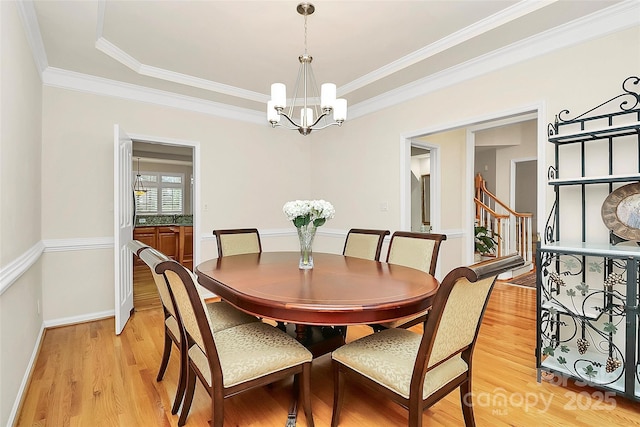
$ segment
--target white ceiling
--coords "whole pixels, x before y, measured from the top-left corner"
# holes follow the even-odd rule
[[[298,67],[298,57],[304,51],[304,18],[296,12],[297,1],[72,1],[40,0],[23,8],[32,25],[30,37],[41,44],[40,60],[42,69],[77,73],[263,112],[272,82],[282,82],[293,88]],[[559,28],[569,28],[572,22],[584,22],[606,13],[606,8],[615,8],[638,0],[522,1],[507,0],[405,1],[345,1],[315,0],[315,14],[308,17],[308,52],[314,57],[313,66],[318,83],[333,82],[338,85],[338,95],[347,98],[350,106],[363,104],[395,89],[429,77],[445,75],[461,65],[470,67],[475,60],[522,46]]]

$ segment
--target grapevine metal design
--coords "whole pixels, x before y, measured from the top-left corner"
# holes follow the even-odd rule
[[[567,254],[555,254],[547,252],[542,254],[541,273],[543,283],[540,287],[542,301],[550,302],[552,307],[543,309],[540,314],[541,342],[541,355],[553,358],[575,376],[591,384],[608,385],[615,383],[624,375],[624,353],[613,340],[613,335],[625,320],[626,313],[625,296],[615,288],[626,286],[623,275],[616,271],[612,271],[604,277],[601,289],[592,290],[584,283],[570,288],[563,278],[580,275],[584,272],[585,267],[581,257]],[[574,350],[566,344],[575,340],[578,354],[570,367],[567,359]],[[625,271],[626,263],[622,259],[611,263],[615,270]],[[591,271],[601,271],[597,262],[590,264]],[[571,303],[564,302],[557,298],[560,294],[566,295]],[[591,311],[599,314],[588,316],[586,311]],[[603,315],[608,322],[599,322]],[[640,368],[635,375],[640,377]],[[603,368],[607,375],[601,374]]]

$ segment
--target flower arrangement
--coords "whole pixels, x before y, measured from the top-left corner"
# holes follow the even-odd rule
[[[333,218],[335,214],[335,210],[332,204],[324,200],[296,200],[285,203],[283,207],[283,211],[287,217],[296,226],[300,243],[300,249],[301,253],[299,265],[299,269],[313,269],[313,264],[312,247],[313,241],[317,227],[324,225],[327,220]]]
[[[335,210],[332,204],[324,200],[296,200],[285,203],[283,207],[283,211],[289,220],[293,221],[294,225],[298,228],[305,226],[311,223],[316,227],[322,226],[329,219],[333,218],[335,214]]]

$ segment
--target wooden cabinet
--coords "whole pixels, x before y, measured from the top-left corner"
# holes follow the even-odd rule
[[[193,270],[193,227],[189,226],[180,226],[180,229],[178,243],[178,261],[184,266],[190,270]]]
[[[133,234],[133,238],[145,244],[154,248],[158,248],[157,241],[157,231],[155,226],[150,226],[148,227],[138,227],[134,228]],[[141,259],[134,255],[134,266],[140,266],[145,265]]]
[[[179,227],[169,226],[157,226],[157,249],[164,254],[169,257],[173,259],[177,259],[178,251],[178,233]]]
[[[193,226],[162,225],[164,226],[147,226],[134,228],[133,234],[133,238],[156,249],[172,259],[176,260],[190,270],[193,268]],[[134,256],[134,266],[145,265],[139,258]]]

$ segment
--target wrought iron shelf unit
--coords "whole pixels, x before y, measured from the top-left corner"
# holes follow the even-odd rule
[[[576,132],[568,132],[560,135],[549,136],[549,142],[556,144],[564,144],[596,140],[612,136],[615,137],[638,134],[640,131],[640,121],[637,122],[619,126],[611,126],[589,130],[583,130]],[[581,122],[582,125],[589,124],[586,120]],[[614,116],[608,115],[600,117],[608,118]],[[628,113],[626,112],[620,114],[626,115]]]
[[[555,200],[546,224],[543,245],[536,251],[537,281],[537,338],[536,359],[539,382],[543,372],[551,372],[640,402],[640,317],[638,283],[640,275],[640,244],[633,242],[615,243],[621,241],[598,222],[601,203],[616,186],[640,181],[640,77],[629,77],[622,83],[623,93],[572,119],[566,119],[570,112],[564,109],[548,127],[548,140],[555,148],[555,164],[549,168],[548,183],[555,191]],[[567,170],[579,176],[559,176]]]
[[[640,182],[640,174],[629,174],[631,175],[602,176],[584,177],[565,179],[550,179],[548,182],[549,185],[556,186],[579,185],[588,184],[617,183],[630,182]]]

